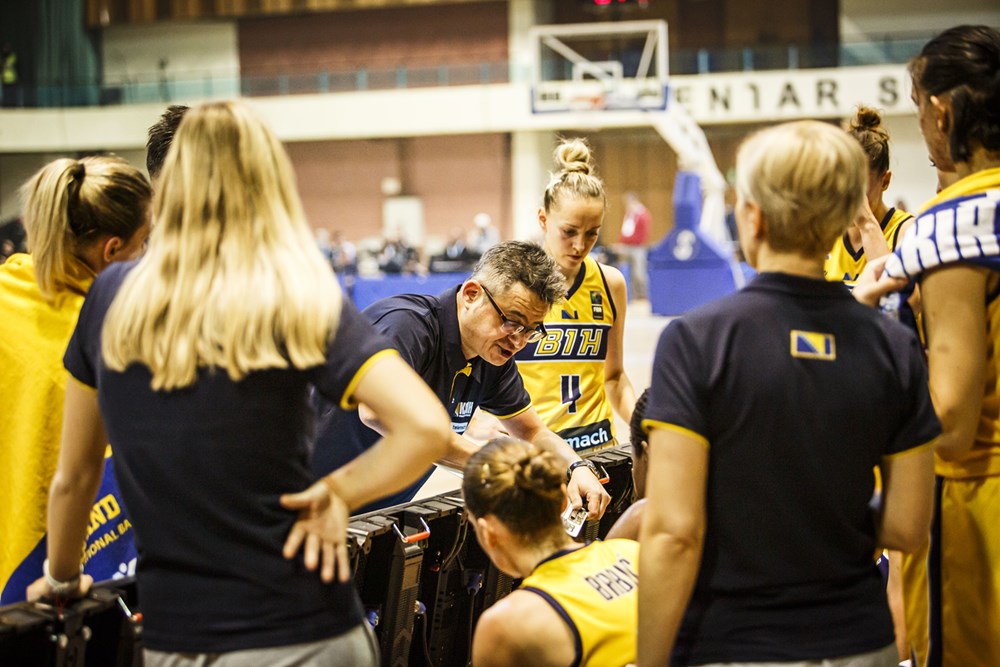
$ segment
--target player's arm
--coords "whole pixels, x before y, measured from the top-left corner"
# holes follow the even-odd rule
[[[77,591],[68,598],[85,593],[93,581],[88,575],[81,576],[81,551],[84,546],[89,515],[103,475],[107,439],[95,389],[82,384],[71,377],[66,384],[61,442],[57,468],[49,491],[47,548],[49,573],[55,581],[66,582],[81,578]],[[29,600],[52,594],[52,589],[43,577],[29,587],[27,595]]]
[[[643,581],[657,584],[639,586],[638,665],[668,665],[678,629],[695,583],[700,563],[705,531],[705,501],[709,454],[707,441],[692,432],[659,426],[655,424],[649,434],[649,479],[658,480],[647,488],[647,503],[643,512],[640,540],[639,577]]]
[[[602,270],[607,280],[610,291],[617,309],[617,316],[610,330],[605,365],[605,379],[604,388],[615,412],[626,422],[630,422],[636,401],[636,393],[625,371],[623,362],[624,332],[626,317],[627,291],[625,280],[621,272],[616,268],[602,265]]]
[[[569,444],[552,431],[546,427],[532,406],[514,415],[501,419],[504,428],[512,435],[554,453],[562,459],[567,467],[580,459]],[[578,466],[574,471],[567,486],[567,496],[573,507],[582,507],[582,498],[587,498],[589,518],[594,519],[601,517],[610,501],[610,497],[592,471],[585,466]]]
[[[641,498],[631,505],[628,508],[613,525],[606,536],[605,540],[618,539],[629,539],[638,541],[640,537],[642,518],[645,506],[648,502],[645,498]]]
[[[528,665],[562,667],[573,663],[575,657],[574,638],[565,621],[561,619],[551,606],[538,595],[528,591],[515,591],[485,611],[478,621],[472,646],[472,663],[474,667],[521,667]]]
[[[892,618],[899,662],[909,659],[909,643],[907,637],[905,621],[905,610],[903,597],[902,572],[902,553],[897,551],[888,551],[889,564],[886,588],[887,600]]]
[[[933,510],[933,484],[934,468],[932,442],[925,446],[883,457],[881,463],[883,486],[882,508],[877,527],[878,544],[888,549],[912,553],[927,541]]]
[[[951,460],[972,448],[979,419],[985,382],[986,334],[985,307],[989,272],[985,269],[961,264],[930,272],[922,281],[923,310],[928,346],[929,388],[935,411],[941,423],[942,432],[936,451],[943,459]]]

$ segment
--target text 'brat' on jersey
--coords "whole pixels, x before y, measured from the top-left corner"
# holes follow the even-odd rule
[[[610,324],[572,324],[568,323],[554,324],[546,323],[546,337],[535,343],[530,343],[517,354],[517,361],[584,361],[605,360],[607,353],[607,341]]]
[[[606,600],[610,601],[634,591],[638,583],[638,576],[632,563],[624,558],[619,558],[618,562],[610,567],[584,578],[586,582]]]

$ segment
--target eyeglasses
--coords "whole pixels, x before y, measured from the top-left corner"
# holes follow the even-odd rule
[[[489,291],[486,287],[481,285],[484,293],[495,310],[502,320],[501,329],[506,335],[517,335],[526,334],[526,338],[527,342],[537,342],[543,339],[547,333],[542,323],[533,329],[528,326],[509,319],[498,305]]]

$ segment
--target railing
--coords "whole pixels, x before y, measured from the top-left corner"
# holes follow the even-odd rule
[[[296,72],[238,75],[232,72],[208,71],[137,74],[103,82],[63,83],[22,86],[11,94],[5,93],[4,106],[52,107],[161,103],[197,99],[330,93],[445,86],[496,84],[528,79],[527,71],[513,71],[509,62],[482,62],[418,67],[403,65],[388,69],[342,69],[315,67]],[[725,72],[798,69],[825,67],[843,67],[906,62],[916,55],[929,36],[890,37],[877,41],[844,42],[838,45],[804,45],[763,46],[728,49],[677,50],[670,53],[670,71],[674,76]]]

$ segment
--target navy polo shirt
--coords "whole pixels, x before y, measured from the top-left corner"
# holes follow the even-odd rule
[[[387,337],[403,358],[424,380],[448,411],[454,433],[463,434],[477,407],[502,419],[515,416],[530,407],[530,400],[513,359],[498,367],[478,357],[467,361],[462,349],[456,301],[459,288],[451,288],[439,295],[399,295],[380,300],[362,311],[379,332]],[[370,447],[380,438],[379,434],[362,423],[356,411],[344,411],[332,405],[322,410],[313,463],[314,474],[321,476],[345,464]],[[433,472],[432,467],[415,483],[402,491],[359,510],[360,513],[408,502]]]
[[[113,264],[97,277],[87,297],[63,361],[75,380],[97,389],[100,408],[115,455],[116,476],[134,528],[139,557],[137,574],[144,615],[143,635],[146,646],[160,651],[213,653],[311,642],[330,638],[362,623],[362,611],[353,582],[322,583],[318,573],[305,570],[301,554],[290,560],[282,556],[282,546],[298,514],[280,507],[279,495],[304,490],[314,481],[308,463],[315,418],[310,400],[311,386],[338,405],[351,403],[347,392],[368,360],[378,354],[394,354],[385,339],[378,335],[345,296],[334,341],[328,346],[326,363],[305,370],[273,369],[253,372],[235,382],[224,371],[201,369],[194,384],[174,391],[152,391],[150,370],[136,362],[120,373],[107,369],[101,361],[99,338],[106,313],[132,264]]]
[[[763,273],[742,291],[696,310],[670,323],[661,336],[656,352],[645,426],[679,429],[707,442],[709,450],[705,544],[695,588],[677,639],[674,664],[799,661],[855,654],[882,648],[894,640],[882,580],[871,558],[877,546],[875,521],[869,506],[873,493],[873,469],[883,458],[928,444],[941,433],[928,391],[926,367],[917,337],[904,326],[856,302],[842,284],[777,273]]]

